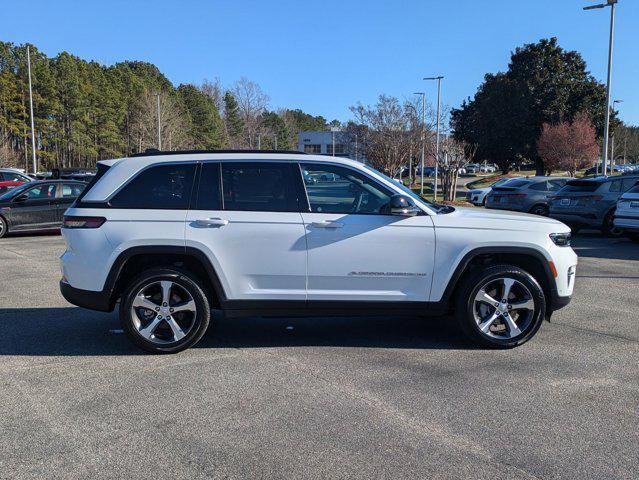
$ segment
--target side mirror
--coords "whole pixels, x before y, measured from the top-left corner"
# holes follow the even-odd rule
[[[406,216],[414,216],[418,214],[419,210],[412,202],[409,198],[403,195],[398,194],[391,197],[389,206],[391,215]]]
[[[28,198],[27,194],[21,194],[17,196],[14,199],[15,202],[24,202],[29,199]]]

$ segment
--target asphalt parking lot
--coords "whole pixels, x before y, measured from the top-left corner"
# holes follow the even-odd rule
[[[65,247],[58,235],[12,237],[0,240],[0,478],[301,478],[571,478],[639,479],[639,244],[584,233],[573,241],[580,258],[574,302],[552,318],[529,344],[506,352],[471,348],[446,321],[390,318],[220,320],[197,347],[172,357],[141,354],[120,332],[116,315],[91,312],[67,304],[58,292],[59,269],[57,259]]]

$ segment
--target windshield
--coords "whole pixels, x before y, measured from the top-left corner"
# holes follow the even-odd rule
[[[28,188],[33,186],[33,183],[25,183],[12,189],[8,191],[1,195],[0,196],[0,201],[8,200],[12,198],[16,195],[25,190]]]
[[[433,209],[439,213],[449,213],[447,212],[453,208],[446,205],[437,204],[423,198],[404,185],[400,182],[391,178],[375,169],[367,165],[363,164],[362,167],[367,170],[376,174],[388,181],[392,184],[395,185],[412,198],[426,204]]]

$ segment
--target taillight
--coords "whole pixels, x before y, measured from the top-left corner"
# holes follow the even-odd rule
[[[106,222],[106,218],[102,217],[82,216],[64,216],[62,228],[72,229],[85,228],[98,228]]]
[[[591,195],[593,196],[588,196],[578,197],[580,200],[596,202],[601,201],[603,198],[603,196],[599,195]]]

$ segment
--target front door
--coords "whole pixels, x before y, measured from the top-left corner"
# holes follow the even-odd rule
[[[11,208],[11,230],[41,229],[50,228],[56,225],[56,207],[54,203],[56,194],[56,184],[52,183],[42,183],[26,190],[14,197]]]
[[[308,300],[381,301],[428,301],[432,279],[435,243],[433,222],[427,214],[411,217],[390,215],[387,208],[393,192],[374,179],[352,169],[341,166],[309,163],[300,165],[309,203],[309,211],[302,214],[305,226],[308,252]]]
[[[229,300],[294,300],[303,302],[306,298],[306,248],[304,227],[297,203],[297,194],[292,183],[293,164],[274,162],[203,162],[201,171],[197,197],[187,217],[186,234],[187,245],[204,251],[220,276],[220,281]]]

